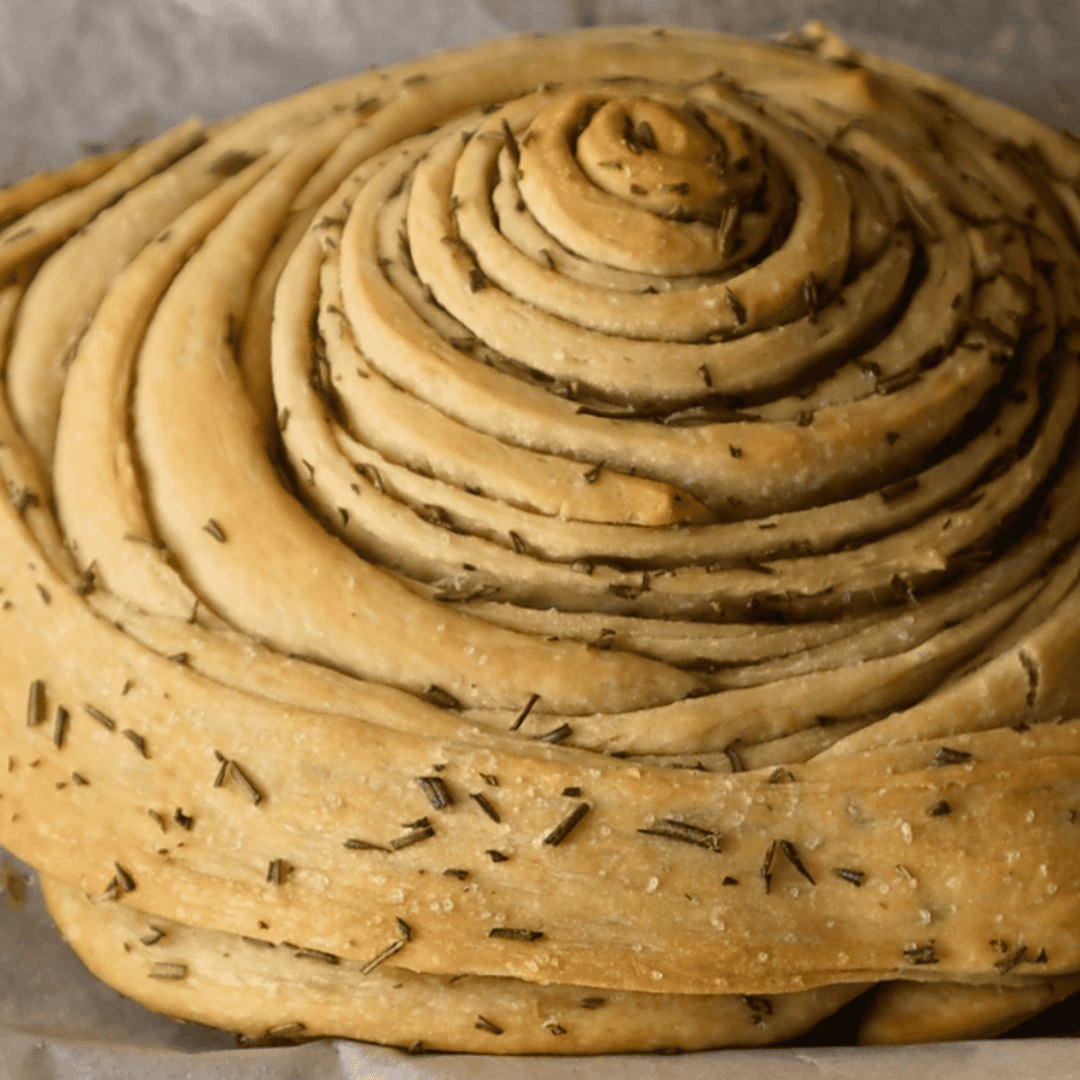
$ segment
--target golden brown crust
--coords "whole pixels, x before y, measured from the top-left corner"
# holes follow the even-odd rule
[[[106,170],[77,170],[28,215],[35,234],[0,233],[0,344],[8,377],[0,409],[0,467],[10,499],[0,510],[0,841],[41,869],[56,916],[92,968],[149,1005],[258,1036],[335,1034],[451,1049],[565,1053],[760,1043],[786,1037],[879,979],[916,986],[883,992],[866,1039],[915,1039],[903,1001],[942,994],[950,1017],[924,1036],[997,1031],[1080,972],[1078,877],[1080,584],[1079,154],[1056,136],[957,89],[856,53],[812,27],[809,51],[647,27],[497,42],[328,85],[202,133],[185,128]],[[613,1008],[573,1024],[562,1015],[577,994],[604,996]],[[125,950],[137,927],[170,921],[162,939]],[[52,313],[56,280],[86,280]]]

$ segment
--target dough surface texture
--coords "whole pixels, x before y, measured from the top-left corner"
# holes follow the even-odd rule
[[[878,983],[859,1039],[891,1043],[999,1034],[1080,986],[1080,142],[942,80],[854,50],[814,23],[781,45],[671,28],[613,28],[491,42],[326,84],[207,128],[192,120],[146,145],[0,191],[0,845],[39,870],[54,919],[92,972],[150,1008],[272,1042],[332,1035],[432,1050],[557,1054],[760,1046],[794,1039]]]

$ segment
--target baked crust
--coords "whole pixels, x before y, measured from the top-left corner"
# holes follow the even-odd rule
[[[877,981],[888,981],[863,1029],[866,1042],[998,1032],[1071,987],[1080,968],[1080,754],[1076,670],[1080,649],[1080,249],[1080,147],[1012,111],[847,47],[813,25],[794,48],[671,29],[627,28],[496,42],[323,86],[205,131],[193,122],[134,152],[21,186],[1,204],[24,215],[0,232],[0,335],[7,381],[0,407],[0,467],[11,499],[0,507],[0,842],[39,869],[56,919],[91,969],[152,1008],[270,1038],[332,1034],[441,1049],[556,1053],[752,1045],[790,1038]],[[949,1003],[937,1028],[905,1020],[927,995]],[[563,1019],[583,996],[611,1004],[602,1015]]]

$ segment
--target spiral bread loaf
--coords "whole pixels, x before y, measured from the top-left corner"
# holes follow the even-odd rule
[[[0,723],[0,843],[38,868],[56,922],[92,971],[148,1007],[267,1040],[339,1035],[403,1046],[493,1052],[568,1053],[763,1044],[792,1038],[878,982],[862,1038],[894,1042],[997,1033],[1080,986],[1080,731],[1076,668],[1080,655],[1080,143],[946,82],[852,50],[816,25],[783,46],[673,29],[624,28],[498,41],[325,85],[210,128],[190,121],[147,145],[0,192],[0,331],[6,391],[0,404]]]

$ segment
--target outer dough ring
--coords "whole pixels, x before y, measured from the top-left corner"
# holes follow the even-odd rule
[[[1067,669],[1075,647],[1075,596],[1065,595],[1053,613],[1028,611],[1011,634],[1006,634],[984,670],[960,680],[937,701],[931,700],[924,706],[895,717],[894,722],[871,726],[871,740],[883,742],[890,736],[898,735],[909,743],[905,751],[916,755],[927,748],[925,741],[930,730],[948,740],[965,737],[963,726],[998,726],[1004,714],[1022,715],[1033,720],[1052,718],[1058,710],[1070,703],[1071,679]],[[36,627],[49,634],[57,629],[42,619],[39,604],[51,609],[49,616],[63,623],[68,618],[95,640],[102,633],[118,646],[120,653],[152,683],[159,677],[164,685],[193,689],[199,680],[193,674],[189,683],[187,674],[174,684],[173,676],[157,657],[118,639],[101,623],[85,620],[86,612],[79,608],[71,589],[82,584],[66,553],[59,548],[49,530],[46,508],[29,503],[20,492],[36,490],[18,485],[33,475],[33,461],[27,454],[23,456],[16,437],[14,454],[6,449],[4,463],[13,497],[14,507],[4,509],[4,527],[7,549],[20,552],[19,565],[27,564],[31,573],[10,586],[11,611],[18,610],[19,616],[9,616],[15,625]],[[127,761],[105,779],[95,778],[89,785],[55,778],[63,775],[62,769],[71,764],[71,751],[76,749],[101,765],[109,756],[104,745],[93,747],[85,741],[67,740],[67,729],[58,710],[55,715],[52,740],[57,756],[49,761],[47,779],[57,793],[87,787],[102,789],[105,804],[110,798],[124,802],[119,790],[132,782],[137,791],[146,778],[139,779],[138,769],[146,769],[138,762],[169,759],[168,734],[179,721],[159,704],[136,717],[127,704],[117,700],[117,713],[123,722],[140,724],[142,732],[133,727],[112,734],[132,733],[144,739],[149,734],[149,743],[143,741],[143,748],[151,747],[151,755]],[[31,747],[40,750],[49,744],[40,738],[48,732],[33,722],[28,731],[17,731],[18,723],[16,719],[12,725],[10,746],[19,749],[19,760],[13,754],[7,770],[13,779],[7,780],[8,807],[46,803],[47,799],[65,799],[67,795],[54,795],[45,783],[33,775],[23,751]],[[1076,780],[1074,753],[1054,751],[1039,764],[1023,763],[1011,779],[1007,768],[994,775],[984,767],[978,775],[980,783],[1007,786],[1015,781],[1021,788],[1030,778],[1025,772],[1044,777],[1058,792],[1070,791]],[[36,674],[47,688],[45,701],[51,709],[54,702],[61,705],[69,692],[75,693],[81,682],[62,666],[54,669],[52,660],[35,652],[40,662]],[[426,709],[415,702],[407,707],[404,698],[397,701],[403,715],[396,723],[414,723],[417,731],[426,727],[443,732],[448,740],[444,745],[449,746],[455,737],[461,738],[452,716]],[[128,850],[136,858],[142,838],[130,848],[112,854],[135,866],[141,882],[137,898],[151,897],[151,902],[167,904],[165,888],[160,883],[150,886],[142,873],[147,866],[128,857]],[[1058,967],[1068,962],[1070,944],[1064,927],[1046,930],[1054,945],[1052,964]],[[31,831],[20,820],[20,810],[16,809],[5,828],[15,839],[14,848],[29,852]],[[253,791],[250,780],[240,780],[247,774],[242,768],[229,774],[231,794]],[[22,695],[5,691],[5,710],[11,719],[27,716],[17,699]],[[572,750],[555,748],[543,751],[538,759],[566,766]],[[28,544],[30,534],[23,529],[29,529],[42,541],[54,567],[42,567],[39,561],[41,553]],[[975,965],[966,969],[969,977],[1001,981],[988,967]],[[628,768],[638,769],[650,783],[659,782],[661,774],[650,764],[635,765]],[[70,879],[80,872],[53,852],[54,866],[64,870]],[[128,873],[116,858],[117,890],[125,892]],[[835,761],[858,745],[857,740],[836,746],[831,757]],[[1032,745],[1049,746],[1047,731],[1038,731]],[[910,977],[926,977],[935,973],[901,967]],[[997,702],[989,702],[992,688],[1005,692]],[[394,694],[382,695],[383,703],[392,709]],[[960,702],[966,708],[949,712],[947,705]],[[249,749],[257,755],[259,739],[251,739]],[[784,864],[789,875],[798,862],[790,860]],[[761,782],[759,777],[736,782],[736,790],[739,784]],[[85,732],[74,726],[70,734],[83,738]],[[970,706],[981,694],[984,699],[974,711]],[[120,827],[116,837],[135,835]],[[100,858],[102,850],[91,843],[90,850],[97,850],[99,862],[108,862]],[[952,750],[950,743],[937,746],[937,751]],[[27,685],[27,672],[22,672],[22,687]],[[82,646],[73,638],[76,655]],[[94,834],[100,844],[103,835],[100,830]],[[129,738],[134,749],[138,751],[138,742]],[[59,757],[66,748],[70,752],[66,758]],[[25,616],[31,608],[37,615]],[[1071,915],[1062,922],[1071,925]],[[18,293],[17,282],[11,295]],[[780,983],[762,983],[774,987]],[[384,712],[384,722],[390,721]],[[1068,155],[1058,154],[1060,160]]]

